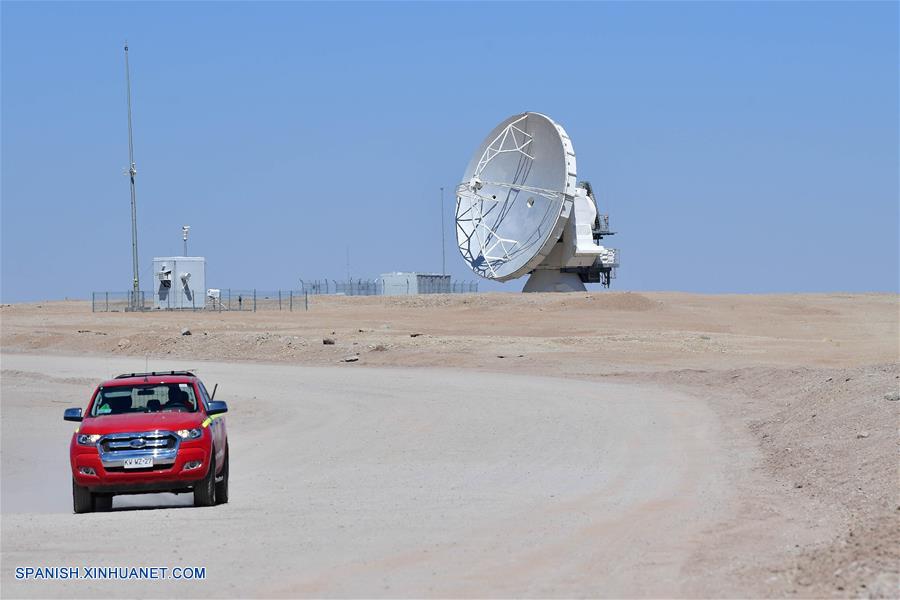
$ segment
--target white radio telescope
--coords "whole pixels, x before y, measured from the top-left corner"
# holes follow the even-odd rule
[[[599,215],[590,183],[576,181],[576,161],[573,146],[564,128],[543,114],[527,112],[510,117],[494,128],[474,154],[456,191],[457,197],[456,219],[458,247],[469,267],[483,278],[504,281],[531,274],[522,291],[585,291],[585,283],[601,283],[607,287],[618,263],[617,250],[599,245],[602,237],[610,234],[607,215]]]

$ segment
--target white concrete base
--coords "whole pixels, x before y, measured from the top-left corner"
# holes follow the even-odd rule
[[[523,289],[523,292],[582,292],[586,291],[586,287],[577,274],[573,273],[564,273],[560,271],[547,269],[538,269],[531,274]]]

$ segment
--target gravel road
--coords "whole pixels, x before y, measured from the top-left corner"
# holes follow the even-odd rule
[[[61,420],[64,406],[84,405],[95,381],[116,372],[145,369],[145,359],[8,355],[2,356],[3,588],[5,597],[185,596],[668,596],[692,593],[729,593],[727,577],[710,589],[707,574],[717,565],[703,558],[709,535],[734,512],[737,477],[749,477],[758,456],[750,442],[721,428],[714,413],[701,401],[651,385],[611,384],[530,376],[429,369],[391,369],[198,362],[166,363],[166,368],[194,367],[209,385],[220,383],[217,398],[228,401],[232,464],[230,503],[203,509],[189,507],[190,497],[169,495],[117,498],[112,513],[72,515],[66,448],[72,425]],[[15,581],[15,566],[203,566],[207,574],[205,581]]]

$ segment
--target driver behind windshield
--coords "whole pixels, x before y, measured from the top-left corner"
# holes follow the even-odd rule
[[[193,411],[193,404],[187,392],[174,385],[170,385],[168,391],[168,400],[162,408],[163,411],[172,411],[189,412]]]

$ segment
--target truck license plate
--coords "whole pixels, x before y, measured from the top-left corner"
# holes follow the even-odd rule
[[[127,469],[142,468],[153,467],[153,461],[152,457],[140,457],[138,458],[126,458],[124,461],[124,468]]]

